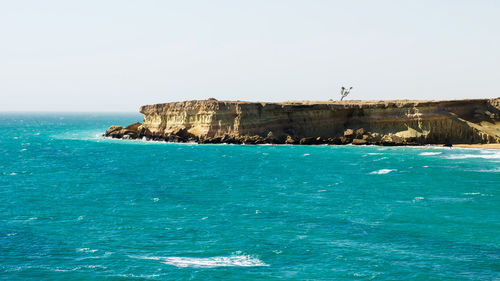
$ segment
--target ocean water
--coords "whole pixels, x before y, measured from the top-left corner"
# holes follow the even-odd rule
[[[140,115],[84,114],[12,114],[0,114],[0,278],[6,280],[500,280],[500,151],[477,149],[356,146],[220,145],[173,144],[139,141],[109,140],[98,137],[109,125],[126,125],[140,120]]]

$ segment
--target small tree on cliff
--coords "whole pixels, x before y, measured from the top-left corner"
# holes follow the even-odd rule
[[[342,101],[346,96],[350,94],[350,92],[353,87],[351,87],[348,89],[342,86],[341,89],[341,97],[340,101]]]

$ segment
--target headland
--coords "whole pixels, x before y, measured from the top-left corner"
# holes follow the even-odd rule
[[[141,106],[140,111],[144,116],[143,122],[129,125],[125,127],[111,126],[103,135],[112,138],[157,140],[175,142],[250,144],[301,144],[305,145],[324,144],[343,145],[347,144],[362,145],[418,145],[437,144],[448,145],[465,144],[469,145],[492,144],[500,144],[500,98],[437,101],[419,100],[346,101],[290,101],[278,103],[234,101],[219,101],[214,99],[177,102]]]

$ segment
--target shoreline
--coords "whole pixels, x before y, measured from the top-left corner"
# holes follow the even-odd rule
[[[396,145],[370,144],[355,144],[351,143],[347,144],[331,144],[327,143],[315,144],[304,144],[296,143],[292,144],[288,143],[242,143],[220,142],[214,142],[208,143],[193,141],[172,141],[157,139],[146,139],[142,138],[128,139],[117,138],[101,135],[99,138],[106,140],[121,140],[141,142],[149,143],[180,144],[203,145],[229,145],[252,146],[266,145],[303,146],[332,146],[339,147],[343,146],[364,147],[368,146],[387,147],[403,147],[424,148],[456,148],[479,149],[500,149],[500,143],[492,144],[452,144],[451,147],[447,145],[443,144],[425,144],[417,145],[419,144]]]
[[[489,149],[500,149],[500,144],[498,143],[494,144],[453,144],[453,147],[464,148],[472,148]]]

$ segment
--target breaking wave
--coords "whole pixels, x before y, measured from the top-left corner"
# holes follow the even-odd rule
[[[181,257],[164,257],[132,256],[130,257],[134,258],[150,260],[157,260],[165,264],[181,267],[211,268],[218,267],[247,267],[270,266],[257,258],[246,255],[233,255],[231,256],[220,256],[205,258]]]
[[[487,169],[477,170],[475,171],[480,172],[495,173],[500,173],[500,168],[495,168],[497,169]]]
[[[387,174],[391,172],[395,171],[395,169],[382,169],[380,170],[371,172],[370,174]]]
[[[490,154],[485,154],[488,152],[482,152],[482,154],[463,154],[453,155],[446,157],[449,159],[467,159],[472,158],[491,159],[500,159],[500,152],[494,152]]]
[[[418,155],[425,156],[438,155],[442,153],[443,152],[423,152]]]

